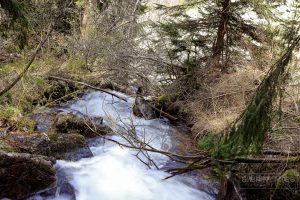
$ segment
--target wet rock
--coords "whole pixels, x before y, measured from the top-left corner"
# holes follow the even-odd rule
[[[137,96],[135,100],[135,102],[133,108],[133,114],[139,117],[144,117],[146,119],[152,119],[157,118],[155,111],[153,110],[149,104],[143,97],[139,96]]]
[[[94,156],[93,155],[87,144],[86,145],[85,139],[82,135],[78,134],[51,134],[50,137],[51,142],[50,146],[51,152],[51,156],[52,156],[58,159],[76,161],[82,158],[86,158]]]
[[[31,115],[31,119],[35,121],[36,122],[35,131],[42,133],[42,132],[46,133],[48,132],[55,117],[55,112],[50,109],[44,109],[41,111],[35,112]]]
[[[50,154],[50,140],[46,133],[34,133],[16,132],[11,132],[7,135],[6,139],[12,143],[17,150],[19,152],[35,154],[49,156]]]
[[[74,132],[78,133],[82,135],[86,138],[92,138],[108,134],[112,132],[112,130],[106,126],[102,124],[104,118],[100,117],[80,117],[74,114],[70,113],[66,113],[62,112],[64,113],[58,113],[56,117],[54,122],[54,126],[57,132],[68,133],[74,133]]]
[[[55,171],[53,167],[53,161],[46,157],[22,153],[8,153],[0,152],[0,199],[4,198],[15,199],[22,199],[41,191],[56,186],[56,180]]]
[[[69,177],[68,176],[64,170],[59,166],[56,166],[56,171],[57,183],[56,187],[41,193],[38,195],[39,199],[36,195],[28,199],[29,200],[33,200],[40,199],[40,198],[45,199],[55,199],[56,196],[65,197],[65,199],[74,200],[76,200],[76,190],[70,183]]]
[[[57,159],[71,160],[74,161],[78,160],[82,158],[92,157],[93,155],[85,141],[85,139],[82,135],[78,134],[66,134],[52,133],[48,135],[44,133],[32,133],[30,134],[21,132],[15,133],[11,132],[5,139],[3,142],[0,142],[0,148],[6,152],[11,152],[28,153],[47,156],[51,156]],[[4,142],[8,140],[10,142]]]

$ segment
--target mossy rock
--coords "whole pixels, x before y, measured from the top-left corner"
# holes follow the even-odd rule
[[[58,153],[66,152],[70,150],[75,150],[73,149],[79,148],[86,147],[85,140],[86,139],[82,136],[78,134],[62,134],[60,135],[56,134],[51,136],[50,135],[51,141],[50,139],[51,145],[51,152],[53,153],[57,152]]]
[[[10,132],[6,137],[7,141],[10,141],[12,145],[13,143],[14,150],[9,152],[29,153],[48,156],[50,152],[50,141],[48,137],[45,133],[32,133],[30,134],[26,132]]]
[[[82,135],[78,134],[59,134],[53,133],[55,134],[49,134],[50,142],[50,155],[56,158],[57,159],[70,160],[74,161],[78,160],[82,158],[92,157],[93,155],[85,141],[85,139]]]
[[[54,121],[54,129],[56,132],[67,133],[78,133],[82,135],[86,138],[93,138],[98,137],[102,135],[110,134],[112,131],[110,128],[103,124],[102,125],[103,119],[104,118],[98,117],[89,118],[85,117],[80,117],[71,113],[58,113]],[[92,128],[93,130],[90,129]]]

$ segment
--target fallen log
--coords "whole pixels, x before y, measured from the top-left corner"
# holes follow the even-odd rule
[[[290,156],[300,156],[300,151],[281,151],[269,150],[265,150],[264,149],[263,154],[268,155],[275,155]]]
[[[160,109],[159,109],[152,105],[150,105],[151,108],[158,112],[163,116],[173,121],[174,121],[178,120],[179,119],[175,117],[166,112],[165,112]]]
[[[286,157],[284,158],[236,158],[232,161],[234,162],[241,163],[300,163],[300,157]]]
[[[96,87],[88,84],[84,82],[74,80],[60,77],[54,76],[48,76],[48,79],[53,80],[58,80],[66,82],[76,83],[92,89],[106,93],[118,98],[126,102],[127,102],[127,99],[116,94],[108,90]]]

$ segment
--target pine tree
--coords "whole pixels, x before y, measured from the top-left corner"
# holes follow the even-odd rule
[[[171,7],[160,5],[157,8],[169,14],[167,18],[161,22],[157,23],[159,35],[162,36],[164,44],[160,41],[153,41],[159,47],[167,49],[167,54],[164,59],[170,60],[175,75],[180,75],[189,73],[193,69],[203,67],[215,67],[227,72],[227,67],[239,63],[243,57],[247,57],[248,47],[253,46],[257,47],[256,43],[264,43],[266,34],[264,26],[274,19],[272,11],[281,1],[250,0],[251,1],[241,0],[234,1],[230,0],[209,0],[207,1],[188,1],[184,4]],[[189,10],[197,10],[197,16],[191,16],[187,14]],[[246,17],[249,12],[255,17],[254,20]]]

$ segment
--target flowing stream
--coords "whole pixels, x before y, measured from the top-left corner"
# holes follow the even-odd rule
[[[152,165],[150,168],[139,160],[136,155],[138,151],[121,147],[113,143],[99,139],[90,142],[90,148],[95,157],[82,159],[76,162],[64,161],[63,160],[57,161],[56,168],[60,171],[64,172],[69,182],[75,190],[76,200],[196,200],[215,199],[211,195],[199,190],[197,187],[199,180],[189,176],[177,176],[170,179],[162,180],[170,175],[162,170],[172,163],[167,157],[160,154],[153,153],[149,153],[151,157],[159,169]],[[132,113],[133,98],[120,93],[117,94],[126,97],[127,102],[123,101],[104,93],[91,91],[86,94],[78,100],[64,105],[59,109],[63,111],[92,116],[103,117],[104,123],[111,127],[116,132],[124,132],[130,127],[134,126],[138,137],[143,138],[153,146],[160,149],[167,150],[171,150],[175,148],[172,139],[173,128],[166,119],[161,118],[159,119],[147,120],[133,116]],[[57,194],[55,196],[47,199],[53,199],[60,200],[71,199],[70,197]],[[116,134],[110,138],[123,143],[127,143],[120,135]],[[147,159],[140,154],[138,157],[147,163]],[[41,197],[36,197],[33,199],[46,199]]]

